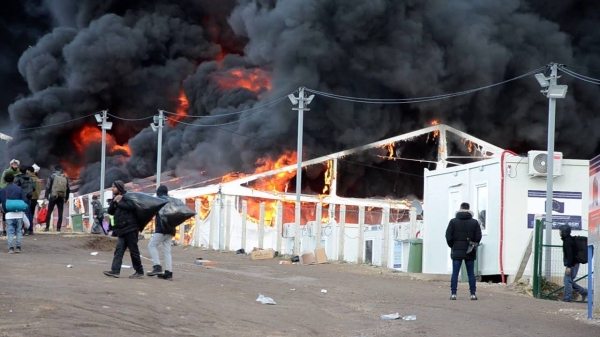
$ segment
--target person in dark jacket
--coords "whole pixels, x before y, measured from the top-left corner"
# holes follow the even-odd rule
[[[451,295],[450,300],[456,300],[457,294],[458,275],[463,261],[464,260],[468,276],[471,297],[471,300],[477,300],[476,291],[476,281],[474,273],[474,264],[476,257],[477,247],[474,246],[472,254],[466,254],[471,241],[478,245],[481,240],[482,236],[481,228],[477,220],[473,219],[473,213],[469,210],[470,206],[468,203],[462,203],[459,211],[456,212],[456,217],[450,221],[445,234],[446,240],[448,245],[451,249],[451,255],[453,270],[451,280]]]
[[[56,227],[57,232],[60,232],[63,218],[64,205],[68,202],[70,194],[70,189],[67,177],[66,176],[63,171],[62,166],[56,164],[54,173],[49,177],[46,184],[45,193],[45,197],[48,201],[48,216],[46,222],[46,227],[44,232],[48,232],[53,219],[52,214],[56,205],[58,212],[58,217]],[[66,179],[65,191],[54,191],[55,181],[57,177],[61,177]],[[57,192],[61,194],[58,195],[52,195]]]
[[[172,270],[172,259],[171,252],[172,240],[175,234],[175,228],[169,229],[163,227],[159,214],[155,218],[155,231],[148,245],[148,248],[151,254],[154,265],[152,271],[147,274],[149,276],[153,276],[157,275],[157,277],[167,280],[172,280],[173,275]],[[169,200],[168,189],[165,185],[160,185],[157,190],[157,197],[162,199]],[[163,274],[157,247],[162,244],[163,257],[165,262],[165,270]]]
[[[576,278],[578,271],[580,265],[576,258],[577,252],[577,246],[575,240],[571,235],[571,227],[568,225],[561,225],[559,228],[560,235],[563,242],[563,261],[566,268],[563,280],[564,284],[564,302],[572,302],[573,289],[582,296],[582,301],[585,301],[588,294],[587,290],[574,282]]]
[[[101,203],[98,198],[98,195],[93,195],[92,198],[92,204],[91,202],[93,213],[94,223],[92,227],[92,234],[96,234],[100,233],[100,229],[106,236],[107,232],[104,229],[102,223],[104,220],[104,211]]]
[[[36,209],[31,207],[33,195],[36,189],[36,183],[30,175],[27,166],[21,166],[19,170],[20,174],[15,177],[14,184],[22,188],[27,198],[27,203],[29,207],[27,211],[26,210],[26,215],[29,221],[29,226],[26,230],[25,235],[28,235],[33,232],[33,213]]]
[[[144,274],[138,244],[138,237],[139,227],[135,215],[136,207],[133,201],[124,198],[126,192],[123,181],[117,180],[112,185],[113,198],[107,211],[110,215],[114,215],[114,233],[118,238],[110,271],[103,272],[107,276],[116,278],[120,277],[120,271],[125,250],[129,249],[132,262],[135,273],[128,278],[135,279],[143,278]]]
[[[13,174],[7,173],[4,178],[6,182],[6,186],[0,190],[0,201],[3,213],[4,213],[6,218],[5,223],[5,228],[8,232],[8,236],[9,254],[21,252],[22,240],[22,234],[23,218],[26,216],[24,211],[8,211],[6,206],[7,200],[21,200],[25,203],[27,203],[27,199],[25,193],[22,188],[13,184],[14,178]],[[15,249],[13,239],[16,235],[16,252]]]

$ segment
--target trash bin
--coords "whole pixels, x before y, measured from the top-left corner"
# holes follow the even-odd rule
[[[416,238],[414,239],[410,239],[406,241],[409,243],[409,253],[407,271],[409,273],[422,273],[422,262],[423,240]]]
[[[73,214],[72,216],[71,214],[71,219],[72,231],[75,232],[84,232],[83,225],[83,214]]]
[[[481,276],[479,272],[479,262],[481,251],[482,253],[482,248],[483,244],[480,244],[477,248],[477,252],[475,261],[474,266],[474,272],[477,281],[481,281]],[[468,282],[468,277],[466,269],[466,265],[463,263],[461,266],[461,282]]]

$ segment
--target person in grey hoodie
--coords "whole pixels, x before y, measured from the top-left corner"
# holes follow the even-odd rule
[[[161,223],[160,217],[158,214],[155,218],[155,233],[153,234],[148,246],[154,265],[152,271],[147,273],[147,276],[156,276],[162,279],[168,280],[172,280],[173,275],[172,270],[172,259],[171,252],[172,240],[175,234],[175,229],[166,229]],[[169,200],[168,189],[165,185],[160,185],[157,190],[157,197],[162,199]],[[165,261],[165,270],[163,274],[157,247],[162,244],[163,257]]]

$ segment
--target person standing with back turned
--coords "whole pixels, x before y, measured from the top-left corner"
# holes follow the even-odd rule
[[[149,276],[156,276],[159,278],[167,280],[172,280],[173,276],[172,269],[172,261],[171,250],[172,240],[175,234],[175,228],[169,229],[165,228],[162,224],[160,215],[156,215],[155,220],[155,233],[153,234],[148,246],[154,265],[152,271],[147,274]],[[168,189],[165,185],[160,185],[157,190],[157,197],[162,199],[169,200]],[[163,274],[157,247],[162,244],[162,250],[165,263],[165,270]]]
[[[133,201],[124,198],[127,192],[122,181],[116,180],[112,186],[113,198],[107,211],[109,215],[114,215],[114,233],[118,238],[110,271],[103,271],[106,276],[120,278],[120,271],[125,250],[129,248],[132,263],[136,273],[128,277],[132,279],[141,279],[144,275],[138,244],[138,238],[139,226],[135,214],[136,206]]]
[[[583,302],[587,297],[588,293],[586,289],[577,284],[574,280],[576,279],[580,265],[579,261],[577,259],[577,245],[573,236],[571,236],[571,227],[568,225],[560,225],[559,230],[560,236],[563,243],[562,247],[563,251],[563,261],[565,268],[565,273],[563,278],[564,286],[564,297],[563,302],[572,302],[573,290],[580,294]]]
[[[70,192],[68,179],[63,172],[61,165],[56,165],[54,173],[50,177],[47,182],[45,192],[45,198],[49,201],[45,232],[49,231],[50,224],[52,221],[52,214],[55,206],[58,208],[58,217],[56,229],[60,233],[63,218],[64,204],[68,201]]]
[[[469,281],[470,295],[470,300],[477,300],[476,291],[476,281],[474,273],[474,264],[476,257],[477,247],[474,246],[472,254],[466,254],[470,244],[469,241],[479,244],[481,240],[482,236],[481,228],[477,220],[473,219],[473,212],[469,211],[470,205],[467,203],[462,203],[459,211],[456,212],[456,217],[450,221],[445,235],[447,243],[451,250],[452,268],[453,270],[451,278],[451,295],[450,300],[457,300],[457,294],[458,275],[464,259]]]

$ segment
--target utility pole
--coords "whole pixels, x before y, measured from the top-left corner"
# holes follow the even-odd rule
[[[310,109],[304,107],[306,106],[311,102],[314,97],[314,94],[307,98],[306,99],[304,94],[305,88],[300,86],[299,91],[299,96],[295,97],[293,94],[287,95],[293,105],[298,105],[298,108],[293,108],[292,110],[298,110],[297,159],[296,192],[295,223],[294,248],[294,255],[300,255],[300,241],[301,229],[300,225],[301,221],[301,198],[302,176],[302,158],[303,136],[303,121],[304,111],[310,111]]]
[[[100,127],[102,131],[101,166],[100,181],[100,201],[103,209],[106,201],[104,200],[105,185],[106,147],[106,131],[112,129],[112,122],[107,121],[108,116],[107,115],[108,110],[103,110],[102,115],[98,114],[95,114],[96,121],[98,122]]]
[[[545,260],[546,276],[549,277],[551,269],[551,252],[553,217],[553,190],[554,168],[554,154],[555,122],[556,100],[565,98],[568,91],[568,85],[557,85],[558,71],[558,63],[549,64],[551,71],[550,77],[546,77],[544,73],[535,74],[535,78],[543,89],[541,91],[549,100],[547,153],[546,172],[547,186],[544,224],[546,232],[546,251]],[[540,233],[539,240],[542,241],[542,233]]]
[[[158,132],[157,156],[157,164],[156,185],[157,189],[161,183],[161,174],[162,152],[162,132],[164,124],[165,119],[163,110],[158,110],[159,114],[158,116],[154,116],[154,123],[150,124],[154,132]]]
[[[547,182],[546,201],[546,215],[545,220],[546,236],[545,241],[547,246],[546,249],[546,255],[545,272],[547,277],[550,277],[551,267],[551,252],[553,223],[553,190],[554,168],[554,152],[555,130],[556,99],[548,94],[549,100],[548,131],[547,148],[547,174],[546,178]],[[557,85],[557,64],[554,62],[551,66],[551,74],[549,79],[550,87]]]

